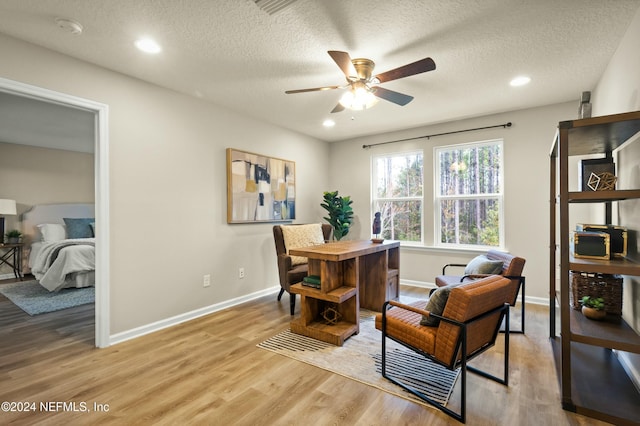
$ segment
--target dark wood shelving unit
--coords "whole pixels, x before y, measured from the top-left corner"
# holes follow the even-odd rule
[[[575,258],[571,255],[569,213],[570,205],[576,203],[604,203],[606,216],[610,220],[612,203],[640,198],[640,189],[633,189],[602,191],[568,191],[568,163],[570,157],[589,154],[600,154],[608,158],[612,158],[612,151],[620,147],[640,131],[640,111],[606,116],[560,122],[550,154],[550,248],[549,252],[550,270],[550,337],[555,357],[561,390],[562,404],[564,409],[619,425],[640,424],[640,394],[620,362],[615,350],[640,354],[640,336],[623,318],[608,315],[604,321],[591,321],[569,305],[570,283],[570,271],[633,276],[640,276],[640,264],[630,259],[598,260]],[[559,276],[555,269],[559,263]]]

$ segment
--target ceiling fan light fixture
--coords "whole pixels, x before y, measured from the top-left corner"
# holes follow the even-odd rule
[[[346,108],[353,110],[363,110],[368,109],[374,106],[378,101],[377,97],[370,91],[361,87],[354,90],[350,90],[345,92],[343,96],[340,98],[339,103]]]

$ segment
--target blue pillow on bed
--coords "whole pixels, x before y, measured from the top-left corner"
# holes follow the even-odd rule
[[[67,238],[71,239],[80,238],[90,238],[94,237],[90,224],[95,222],[95,218],[63,218],[66,226]]]

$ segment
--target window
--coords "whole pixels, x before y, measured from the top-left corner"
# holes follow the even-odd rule
[[[503,220],[502,215],[503,195],[503,176],[502,139],[484,142],[436,148],[435,153],[436,184],[435,193],[435,217],[439,219],[436,226],[436,235],[437,245],[461,245],[494,247],[503,245]]]
[[[422,242],[423,174],[423,152],[410,152],[373,157],[372,190],[372,202],[373,212],[381,212],[381,237],[385,239],[413,242]]]

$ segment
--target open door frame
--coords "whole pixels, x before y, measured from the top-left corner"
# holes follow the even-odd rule
[[[108,105],[50,90],[6,79],[0,77],[0,91],[41,101],[89,111],[95,114],[94,168],[95,172],[94,182],[95,188],[95,215],[97,235],[96,242],[96,273],[95,296],[95,345],[101,348],[110,346],[110,268],[109,249],[110,245],[109,214],[109,152],[108,117]]]

